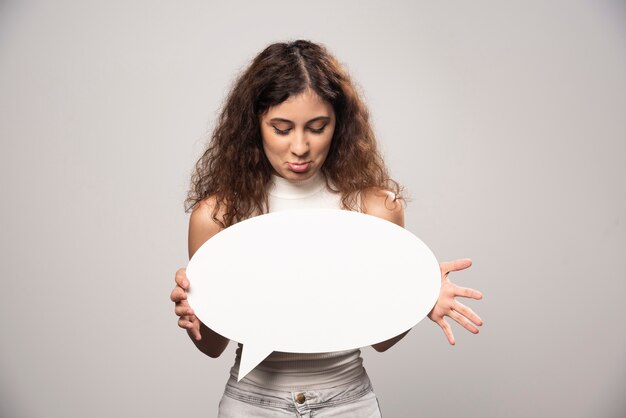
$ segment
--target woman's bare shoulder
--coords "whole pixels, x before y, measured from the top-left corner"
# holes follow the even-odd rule
[[[392,191],[380,188],[370,188],[362,191],[361,194],[361,206],[362,212],[371,215],[384,219],[404,227],[404,200],[393,192]]]
[[[217,197],[213,195],[198,202],[192,211],[189,222],[188,245],[190,259],[200,246],[210,238],[222,229],[221,225],[213,218],[213,212],[217,204]],[[217,214],[218,220],[223,214],[225,209],[223,204]]]

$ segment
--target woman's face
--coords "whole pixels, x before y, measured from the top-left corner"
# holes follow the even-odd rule
[[[292,96],[278,105],[269,108],[267,112],[260,118],[261,133],[264,152],[277,175],[290,180],[304,180],[310,178],[320,170],[329,152],[335,126],[335,114],[331,104],[321,99],[311,88],[298,95]]]

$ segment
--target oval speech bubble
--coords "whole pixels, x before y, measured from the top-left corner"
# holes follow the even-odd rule
[[[410,329],[425,317],[435,304],[440,290],[441,277],[439,265],[433,253],[421,240],[404,228],[380,218],[352,211],[331,209],[305,209],[275,212],[254,217],[226,228],[205,242],[190,260],[186,272],[189,279],[188,302],[202,322],[217,333],[243,344],[238,380],[240,380],[273,351],[312,353],[339,351],[363,347],[390,339]]]

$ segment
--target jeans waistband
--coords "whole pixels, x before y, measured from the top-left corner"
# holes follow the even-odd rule
[[[243,381],[237,382],[237,380],[231,376],[228,381],[225,388],[225,395],[250,403],[254,403],[262,405],[292,408],[300,403],[306,402],[308,408],[315,408],[316,405],[323,405],[327,406],[339,404],[351,401],[365,395],[373,389],[369,378],[365,370],[359,377],[351,382],[328,388],[315,389],[315,388],[299,390],[278,390],[260,387]]]

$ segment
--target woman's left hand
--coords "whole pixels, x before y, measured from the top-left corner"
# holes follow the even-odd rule
[[[483,322],[481,318],[473,312],[473,310],[459,302],[454,298],[459,297],[466,297],[478,300],[482,299],[482,293],[474,289],[461,287],[451,282],[448,278],[448,274],[453,271],[457,271],[465,269],[472,265],[471,259],[460,259],[452,261],[440,263],[441,277],[442,282],[439,297],[434,307],[428,315],[428,317],[442,328],[450,344],[454,346],[455,340],[450,325],[445,321],[445,316],[448,316],[457,322],[466,329],[476,335],[479,331],[477,326],[482,326]]]

